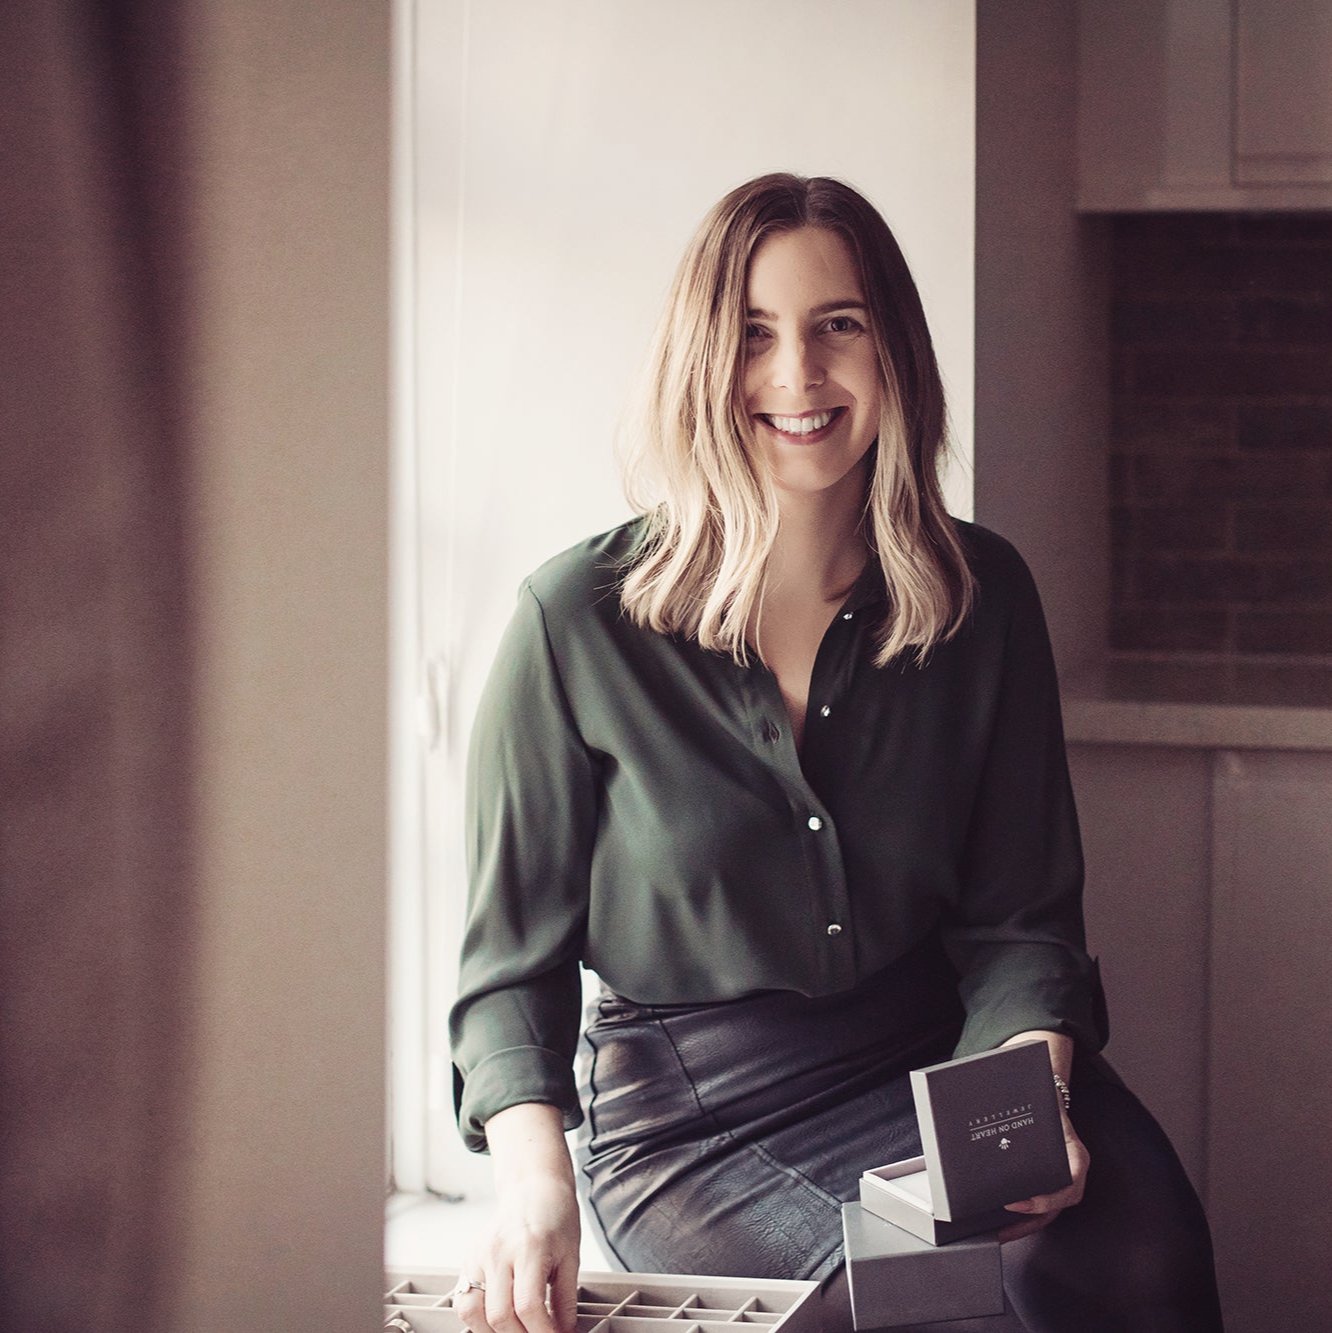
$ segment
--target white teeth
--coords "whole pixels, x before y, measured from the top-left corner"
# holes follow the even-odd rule
[[[775,428],[783,433],[799,435],[812,433],[823,428],[833,420],[834,412],[826,411],[805,417],[789,417],[769,415],[768,419]]]

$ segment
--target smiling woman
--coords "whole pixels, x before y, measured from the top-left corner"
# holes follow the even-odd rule
[[[1084,950],[1079,847],[1050,646],[1031,574],[1007,541],[945,513],[938,480],[945,418],[939,374],[917,290],[887,225],[859,194],[834,179],[765,175],[733,190],[706,217],[682,263],[659,331],[640,441],[661,488],[637,519],[556,555],[526,581],[472,732],[469,797],[471,902],[452,1030],[460,1127],[469,1146],[494,1154],[500,1216],[471,1257],[454,1305],[473,1331],[572,1329],[580,1242],[575,1179],[561,1132],[587,1121],[577,1154],[587,1215],[615,1259],[635,1270],[819,1279],[825,1286],[825,1328],[848,1328],[840,1213],[864,1168],[919,1152],[909,1070],[1023,1039],[1045,1040],[1060,1087],[1073,1089],[1061,1121],[1073,1184],[1055,1193],[1013,1202],[1005,1276],[1010,1314],[975,1328],[1064,1333],[1101,1328],[1204,1332],[1219,1326],[1206,1222],[1169,1142],[1098,1056],[1105,1034],[1097,970]],[[571,1067],[579,1032],[579,962],[605,985],[589,1012],[580,1093]]]

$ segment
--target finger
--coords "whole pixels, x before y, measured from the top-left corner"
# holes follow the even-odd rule
[[[485,1323],[497,1333],[512,1333],[518,1326],[513,1314],[513,1269],[506,1264],[494,1269],[489,1269],[485,1277]],[[485,1333],[485,1329],[473,1329],[473,1333]]]
[[[1027,1214],[1044,1214],[1054,1208],[1062,1207],[1064,1203],[1062,1194],[1037,1196],[1005,1205],[1005,1210]]]
[[[485,1291],[478,1289],[467,1290],[465,1286],[467,1280],[465,1276],[460,1279],[460,1287],[455,1290],[452,1300],[452,1306],[462,1324],[473,1333],[495,1333],[486,1317],[484,1304],[485,1300]]]
[[[1033,1197],[1004,1206],[1006,1210],[1031,1214],[1043,1214],[1061,1210],[1080,1201],[1083,1192],[1079,1186],[1070,1186],[1058,1192]]]
[[[556,1327],[562,1333],[575,1333],[578,1295],[578,1258],[576,1253],[573,1258],[564,1262],[557,1267],[550,1280],[550,1301],[552,1317]]]
[[[1023,1221],[1001,1229],[995,1235],[1001,1245],[1039,1232],[1049,1226],[1059,1214],[1054,1212],[1029,1218]]]
[[[541,1263],[520,1263],[514,1269],[511,1291],[511,1324],[503,1324],[491,1319],[499,1333],[506,1333],[509,1328],[527,1333],[557,1333],[556,1325],[547,1307],[547,1279],[548,1265]]]

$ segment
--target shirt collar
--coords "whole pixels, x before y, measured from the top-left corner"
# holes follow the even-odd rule
[[[864,567],[849,591],[839,613],[855,612],[887,600],[886,585],[881,564],[877,556],[871,554]]]

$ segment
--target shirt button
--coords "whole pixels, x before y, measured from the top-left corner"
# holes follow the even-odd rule
[[[825,704],[820,709],[820,713],[821,717],[826,718],[830,716],[831,710],[830,705]]]
[[[781,739],[781,731],[777,724],[770,719],[765,719],[762,730],[763,738],[770,743],[774,743]]]
[[[827,928],[827,935],[831,937],[839,935],[842,931],[842,927],[837,923],[830,923]]]
[[[808,828],[812,831],[819,831],[823,826],[823,821],[816,815],[811,815],[807,820]]]

